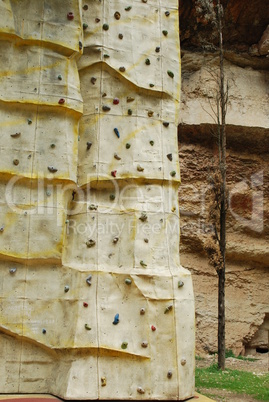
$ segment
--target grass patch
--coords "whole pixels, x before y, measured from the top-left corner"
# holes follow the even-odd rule
[[[235,355],[232,350],[226,350],[225,354],[225,358],[226,358],[230,357],[235,358],[239,360],[250,361],[254,362],[255,361],[259,359],[246,357],[240,355],[236,356]]]
[[[196,368],[196,388],[209,388],[213,391],[212,389],[225,389],[225,390],[240,394],[247,394],[258,400],[265,401],[269,401],[269,373],[256,375],[250,372],[227,369],[224,371],[219,370],[217,364],[213,364],[207,368]]]

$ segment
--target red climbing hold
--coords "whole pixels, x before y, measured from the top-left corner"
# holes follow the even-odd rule
[[[153,324],[151,327],[152,332],[153,331],[157,330],[156,329],[156,328]]]
[[[84,302],[83,301],[83,306],[86,307],[88,307],[88,303]]]
[[[58,104],[64,104],[65,103],[65,99],[61,98],[60,100],[59,98]]]
[[[73,20],[74,19],[74,15],[73,12],[69,12],[67,15],[68,20]]]
[[[113,171],[111,171],[111,175],[114,177],[116,177],[116,175],[117,171],[115,170]]]
[[[115,105],[119,104],[119,99],[118,98],[114,98],[113,101],[114,106]]]

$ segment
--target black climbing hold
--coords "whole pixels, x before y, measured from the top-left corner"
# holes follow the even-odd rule
[[[167,157],[171,162],[173,158],[172,153],[168,153],[170,154],[167,154]]]

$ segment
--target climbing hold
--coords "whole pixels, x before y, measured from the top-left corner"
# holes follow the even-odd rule
[[[132,283],[132,280],[128,278],[126,278],[125,281],[126,284],[129,285]]]
[[[109,106],[105,105],[103,105],[102,108],[103,111],[110,111],[111,109]]]
[[[167,30],[163,30],[162,32],[164,36],[167,36],[168,35],[168,31]]]
[[[160,51],[160,46],[158,46],[155,48],[155,52],[159,53]]]
[[[67,15],[67,19],[69,20],[73,20],[74,19],[74,15],[73,12],[69,12]]]
[[[31,119],[27,119],[28,123],[28,125],[31,125],[32,124],[32,120]]]
[[[53,143],[50,145],[50,148],[53,148],[51,149],[55,148],[56,145]]]
[[[154,112],[152,111],[148,111],[148,116],[151,117],[153,116]]]
[[[142,0],[143,3],[147,3],[147,0]]]
[[[57,78],[59,79],[57,80],[62,80],[62,75],[60,73]]]
[[[103,93],[102,96],[102,97],[106,97],[107,95],[107,93]]]
[[[173,178],[176,174],[176,171],[171,171],[170,174]]]
[[[172,370],[169,370],[167,373],[167,377],[170,378],[172,377]]]
[[[120,12],[116,11],[114,14],[114,18],[117,20],[119,20],[121,16]]]
[[[129,6],[125,8],[125,11],[130,11],[132,8],[132,6]]]
[[[83,10],[86,10],[84,11],[88,10],[88,5],[86,3],[83,7]]]
[[[86,283],[90,286],[91,286],[91,282],[92,276],[91,273],[86,279]]]
[[[169,153],[168,155],[167,153],[167,157],[171,162],[173,158],[172,156],[172,153]]]
[[[127,97],[127,99],[126,99],[128,103],[132,102],[136,99],[132,97]]]
[[[91,146],[92,146],[92,142],[87,142],[87,150],[90,150]]]
[[[156,327],[153,325],[152,324],[151,329],[153,332],[156,331]]]
[[[184,358],[182,359],[181,360],[181,365],[184,366],[186,365],[186,359]]]
[[[104,54],[104,58],[109,58],[111,56],[108,54]]]
[[[116,325],[119,323],[119,314],[117,313],[114,318],[113,324]]]
[[[124,66],[121,66],[119,69],[120,72],[125,72],[125,70],[126,70]]]
[[[46,332],[46,329],[42,329],[42,333],[45,334],[46,334],[47,330]]]
[[[0,232],[3,232],[4,230],[4,226],[1,226],[0,228]]]
[[[129,342],[122,342],[121,347],[123,349],[127,349],[128,343]]]
[[[151,88],[155,86],[153,83],[150,83],[149,85]]]
[[[85,327],[86,330],[91,330],[91,328],[86,322]]]
[[[132,109],[128,109],[128,115],[132,115]]]
[[[143,394],[145,393],[145,391],[142,387],[138,387],[137,390],[138,393]]]
[[[17,133],[9,135],[13,138],[17,138],[20,137],[21,133],[19,132]]]
[[[141,260],[140,263],[141,266],[146,267],[147,267],[147,264],[142,261],[144,260]]]
[[[169,10],[168,12],[167,10],[165,13],[165,16],[167,16],[167,18],[170,14]]]
[[[15,268],[10,268],[9,271],[12,275],[13,274],[16,272],[17,268],[13,267]]]
[[[94,246],[95,246],[96,242],[95,240],[89,239],[86,243],[87,247],[90,248]]]
[[[114,98],[113,101],[114,106],[115,105],[119,104],[120,100],[118,98]]]
[[[95,22],[98,23],[100,22],[100,18],[95,18]]]
[[[101,386],[106,386],[106,377],[101,377]]]
[[[98,206],[94,204],[89,204],[91,205],[87,208],[90,210],[97,210],[98,208]]]
[[[174,73],[170,70],[168,70],[167,73],[171,78],[174,78]]]
[[[174,205],[171,209],[171,212],[175,212],[176,211],[176,207]]]
[[[141,308],[140,311],[140,315],[144,315],[145,313],[145,308]]]
[[[114,131],[118,138],[120,138],[119,130],[116,128],[114,128]]]
[[[114,194],[110,194],[110,200],[115,200],[115,195]]]
[[[87,23],[83,23],[83,30],[86,30],[88,28],[88,24]]]
[[[166,128],[167,127],[169,126],[169,122],[163,122],[163,124]]]
[[[53,167],[54,166],[48,166],[48,170],[53,173],[54,173],[58,171],[58,169]]]
[[[94,85],[95,84],[97,79],[95,77],[91,77],[91,83]]]
[[[113,171],[111,171],[111,175],[114,177],[116,177],[116,175],[117,171],[115,170]]]
[[[69,290],[70,289],[68,285],[67,284],[64,288],[65,293],[67,293]]]
[[[152,140],[149,141],[149,142],[152,147],[154,145],[154,141]]]
[[[141,344],[141,345],[143,348],[147,348],[148,346],[148,342],[147,341],[143,341]]]
[[[18,159],[15,159],[14,158],[13,163],[16,167],[19,163],[19,160]]]
[[[145,61],[146,66],[147,65],[150,65],[151,64],[150,59],[147,58]]]
[[[60,98],[58,102],[58,104],[64,104],[65,103],[65,99],[64,98]]]
[[[116,244],[118,242],[119,238],[118,237],[114,237],[116,238],[113,238],[113,243]]]
[[[146,238],[144,238],[144,242],[147,243],[150,241]]]
[[[85,308],[88,307],[88,303],[87,302],[83,302],[83,305]]]
[[[126,144],[126,149],[129,149],[131,146],[131,144],[129,143]]]
[[[144,171],[144,169],[141,165],[137,165],[137,171],[141,171],[140,172]]]
[[[144,212],[142,212],[140,217],[138,218],[143,222],[145,222],[147,219],[147,214]]]
[[[168,306],[165,308],[164,314],[165,314],[172,310],[173,306],[172,304]]]
[[[109,29],[109,25],[106,23],[104,24],[103,25],[103,30],[107,31]]]
[[[180,288],[184,286],[184,282],[180,280],[178,282],[178,288]]]
[[[123,34],[121,33],[119,33],[118,38],[122,40],[123,38]]]

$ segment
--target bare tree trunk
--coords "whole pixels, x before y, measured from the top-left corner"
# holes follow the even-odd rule
[[[218,286],[218,367],[223,370],[225,369],[225,262],[226,240],[226,123],[225,121],[226,113],[227,93],[225,92],[224,81],[223,47],[222,28],[222,7],[220,4],[220,0],[218,0],[217,10],[218,16],[218,23],[220,55],[220,97],[221,117],[219,133],[219,147],[220,151],[219,153],[220,157],[219,164],[221,176],[221,189],[220,212],[220,250],[222,258],[222,267],[218,271],[218,277],[219,281]]]

